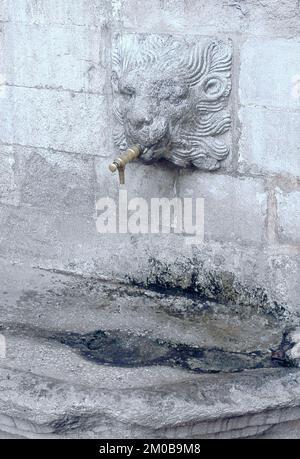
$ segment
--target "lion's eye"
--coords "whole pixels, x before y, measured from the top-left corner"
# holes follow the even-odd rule
[[[177,105],[181,104],[185,99],[186,98],[181,95],[173,95],[170,100],[172,104]]]
[[[184,102],[187,98],[188,94],[188,91],[184,91],[184,90],[177,91],[175,90],[173,94],[172,94],[170,99],[171,103],[175,105],[179,105]]]
[[[128,87],[123,87],[120,89],[120,93],[125,96],[130,98],[133,97],[135,93],[133,89]]]

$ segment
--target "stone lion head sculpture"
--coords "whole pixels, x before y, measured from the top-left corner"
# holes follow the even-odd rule
[[[114,49],[112,81],[114,98],[113,108],[115,120],[114,142],[122,150],[137,143],[143,146],[142,159],[147,162],[163,158],[183,167],[190,165],[206,170],[216,170],[229,153],[229,148],[223,140],[225,134],[230,128],[230,115],[226,109],[231,88],[231,70],[232,50],[230,44],[219,41],[211,41],[203,45],[178,40],[171,36],[145,35],[129,35],[116,36]]]

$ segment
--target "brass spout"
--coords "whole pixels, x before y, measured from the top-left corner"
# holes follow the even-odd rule
[[[134,145],[134,146],[126,150],[126,152],[122,155],[113,161],[109,166],[109,170],[114,173],[118,170],[119,174],[119,179],[120,185],[126,184],[125,183],[125,167],[127,163],[139,157],[142,152],[142,147],[139,145]]]

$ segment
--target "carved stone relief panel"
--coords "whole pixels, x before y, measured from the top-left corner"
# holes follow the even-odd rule
[[[179,166],[186,167],[191,165],[204,170],[214,170],[219,168],[221,163],[229,154],[230,150],[227,138],[231,123],[229,100],[231,85],[232,48],[230,43],[216,39],[182,38],[166,35],[122,34],[114,37],[112,82],[114,103],[113,108],[115,120],[114,139],[116,146],[122,150],[137,143],[144,147],[141,159],[150,162],[163,158]]]

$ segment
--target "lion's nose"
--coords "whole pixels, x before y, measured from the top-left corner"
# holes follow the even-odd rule
[[[148,126],[152,124],[153,122],[153,117],[150,115],[142,113],[134,113],[132,117],[132,123],[136,129],[141,129],[145,126]]]

